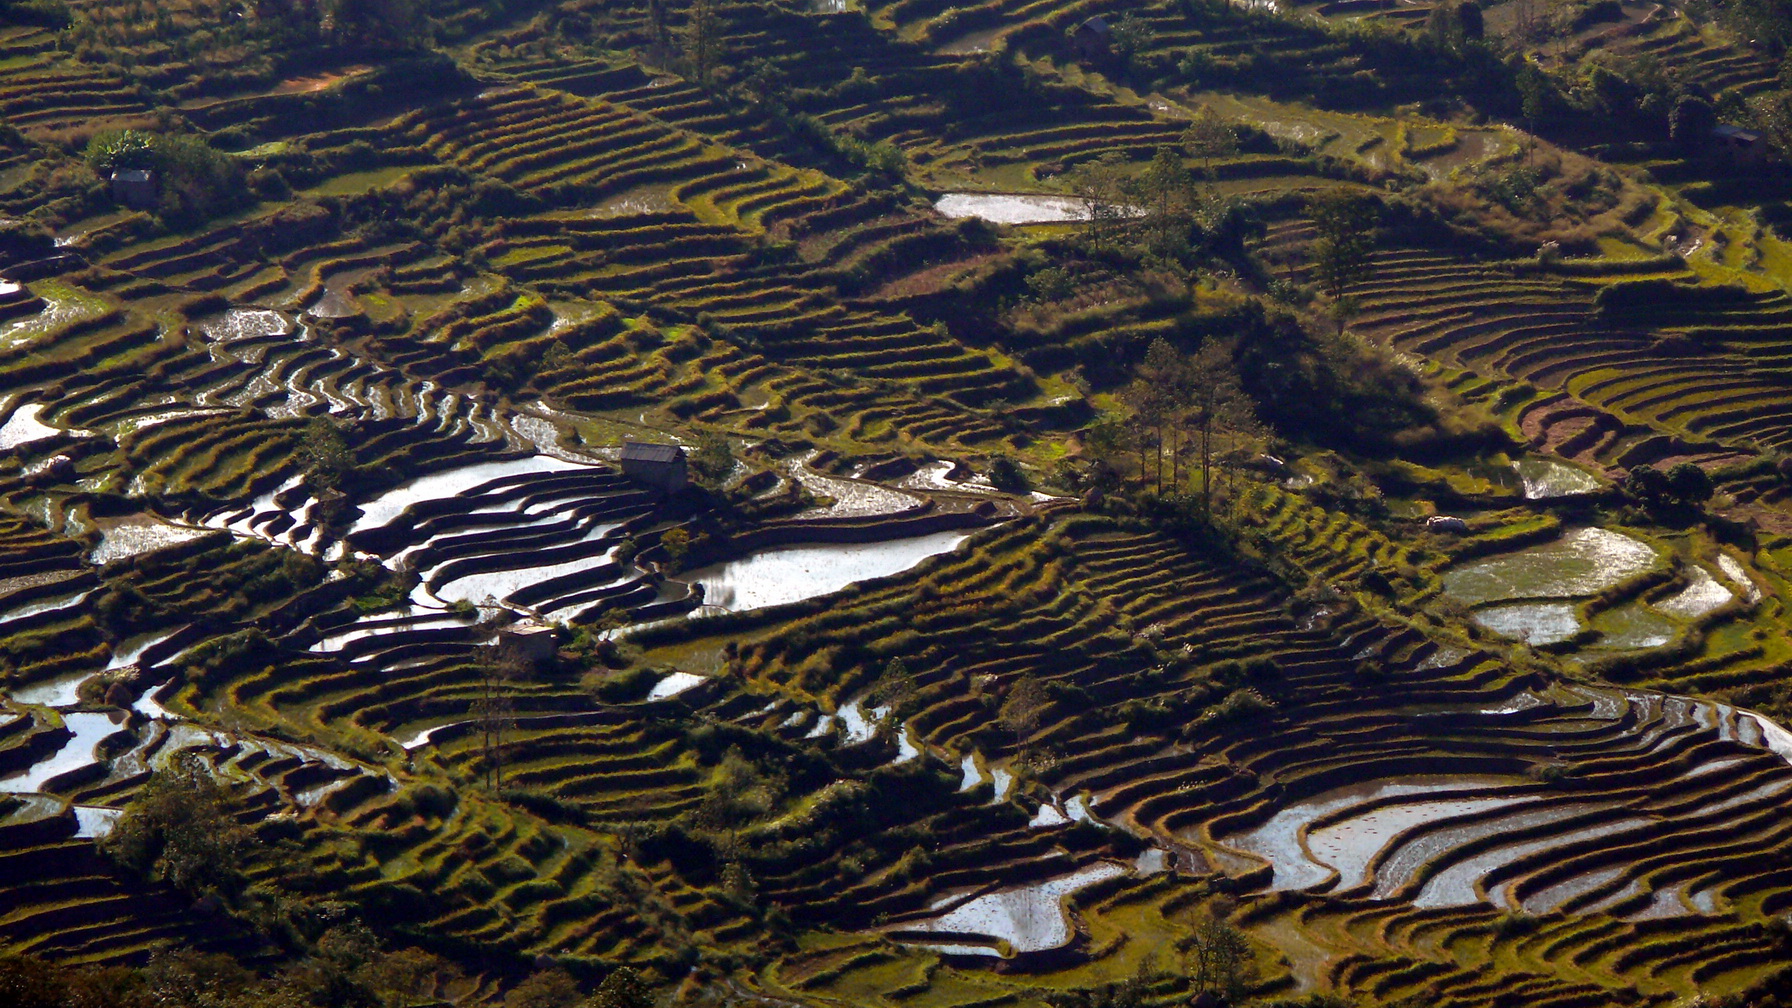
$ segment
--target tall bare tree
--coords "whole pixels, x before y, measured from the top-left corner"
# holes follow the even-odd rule
[[[721,38],[722,27],[715,0],[692,0],[686,31],[686,50],[694,75],[700,84],[707,86],[713,82],[715,71],[720,62]]]
[[[1181,492],[1181,434],[1194,391],[1191,387],[1192,376],[1188,358],[1160,336],[1149,346],[1141,370],[1142,399],[1149,400],[1151,418],[1157,428],[1156,441],[1159,449],[1158,490],[1162,490],[1162,456],[1167,453],[1171,464],[1170,488],[1175,492]]]
[[[514,695],[515,685],[528,677],[528,667],[511,644],[501,642],[485,648],[476,662],[477,682],[471,714],[480,731],[485,781],[493,791],[502,790],[506,732],[513,731],[516,725]]]
[[[1200,462],[1203,515],[1212,518],[1213,471],[1217,455],[1216,441],[1255,429],[1255,407],[1244,390],[1235,364],[1232,344],[1217,338],[1209,338],[1187,362],[1185,380],[1188,393],[1186,419],[1196,437]]]

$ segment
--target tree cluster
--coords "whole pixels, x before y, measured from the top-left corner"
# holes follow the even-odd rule
[[[197,754],[183,751],[166,767],[157,771],[133,798],[115,825],[100,843],[101,849],[125,867],[196,897],[214,893],[233,897],[245,885],[241,866],[250,833],[236,818],[244,806],[242,794],[217,779]]]
[[[1084,240],[1095,250],[1133,252],[1158,261],[1181,262],[1197,251],[1237,252],[1252,229],[1252,217],[1238,202],[1221,199],[1202,189],[1199,175],[1188,167],[1184,158],[1192,156],[1202,160],[1203,174],[1212,175],[1212,161],[1237,153],[1240,143],[1237,127],[1209,111],[1199,116],[1185,131],[1180,147],[1161,147],[1143,171],[1137,171],[1114,152],[1080,166],[1067,176],[1068,185],[1080,204]]]
[[[239,206],[248,196],[241,168],[234,159],[212,148],[205,138],[194,134],[156,133],[127,129],[97,133],[86,146],[84,159],[101,179],[109,179],[115,171],[139,169],[154,171],[158,190],[157,214],[173,226],[186,226]]]
[[[1625,495],[1646,509],[1655,512],[1691,509],[1700,506],[1712,496],[1714,488],[1711,478],[1702,468],[1691,462],[1681,462],[1664,472],[1649,465],[1640,465],[1630,469],[1620,485]]]
[[[1098,425],[1091,433],[1091,448],[1111,465],[1120,451],[1134,454],[1141,479],[1149,481],[1155,494],[1183,494],[1185,487],[1184,460],[1187,456],[1199,478],[1195,484],[1203,515],[1211,517],[1216,465],[1231,450],[1263,437],[1254,404],[1244,391],[1233,357],[1235,347],[1217,337],[1208,339],[1192,354],[1186,354],[1161,338],[1151,343],[1137,376],[1121,397],[1131,411],[1123,422]]]

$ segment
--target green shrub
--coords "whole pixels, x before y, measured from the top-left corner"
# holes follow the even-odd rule
[[[1030,484],[1025,474],[1017,463],[1011,458],[1005,455],[998,455],[991,462],[989,468],[989,477],[992,485],[1001,490],[1017,493],[1023,493],[1030,490]]]

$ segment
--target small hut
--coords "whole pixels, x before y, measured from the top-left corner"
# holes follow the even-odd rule
[[[143,169],[116,170],[111,176],[112,194],[115,201],[133,209],[144,210],[151,209],[157,204],[157,190],[154,172]]]
[[[532,619],[523,619],[512,624],[503,631],[499,639],[499,644],[507,648],[520,660],[530,664],[540,664],[554,657],[557,652],[560,641],[560,631],[554,626]]]
[[[684,489],[688,484],[687,458],[683,448],[675,445],[625,441],[621,456],[621,468],[625,476],[635,481],[668,493]]]
[[[1100,59],[1112,54],[1112,28],[1102,16],[1093,16],[1081,23],[1072,33],[1072,42],[1079,56],[1085,59]]]
[[[1711,147],[1716,155],[1738,165],[1758,165],[1767,158],[1768,148],[1764,135],[1759,132],[1730,124],[1720,124],[1711,130]]]

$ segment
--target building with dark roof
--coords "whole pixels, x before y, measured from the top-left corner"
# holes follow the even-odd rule
[[[624,441],[621,457],[621,469],[626,476],[635,481],[666,492],[674,492],[684,489],[688,484],[687,458],[683,448],[676,445]]]
[[[1711,140],[1714,152],[1735,163],[1749,165],[1761,163],[1767,158],[1768,148],[1764,135],[1759,132],[1730,124],[1720,124],[1712,129]]]
[[[113,199],[117,202],[134,209],[145,210],[154,208],[157,202],[157,192],[154,172],[142,169],[116,170],[111,177]]]
[[[1112,28],[1104,18],[1098,15],[1089,18],[1080,24],[1072,33],[1072,41],[1078,52],[1079,56],[1085,59],[1098,59],[1111,54],[1112,36]]]

